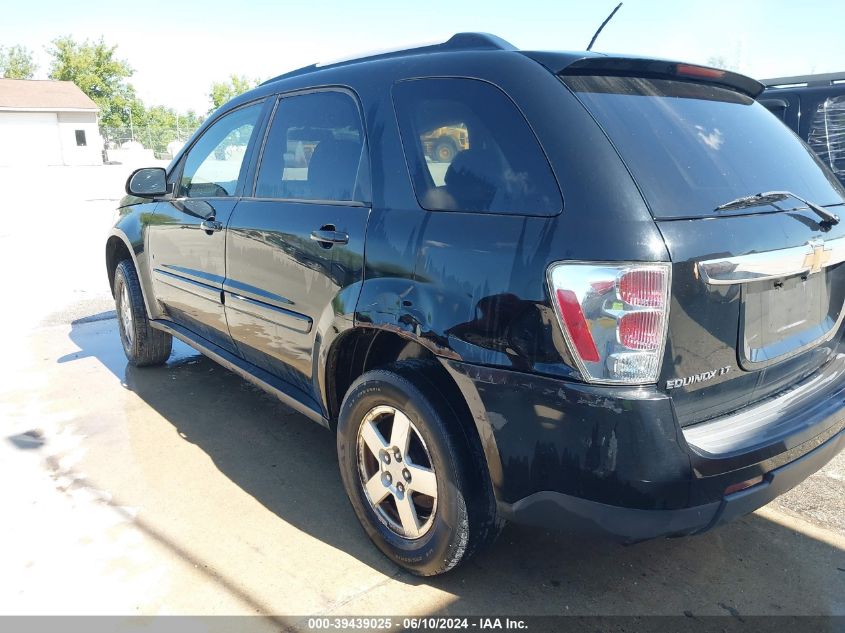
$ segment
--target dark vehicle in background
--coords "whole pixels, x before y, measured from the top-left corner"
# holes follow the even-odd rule
[[[761,82],[767,87],[759,98],[761,103],[782,120],[808,144],[845,185],[845,72],[765,79]]]
[[[764,86],[732,72],[681,63],[595,54],[520,51],[493,35],[459,34],[443,44],[293,71],[240,96],[211,115],[167,169],[141,169],[131,176],[105,251],[124,351],[135,366],[164,364],[174,335],[335,432],[342,480],[356,514],[371,540],[396,563],[421,576],[443,573],[495,538],[504,520],[601,532],[626,541],[700,533],[753,510],[800,482],[831,459],[845,444],[845,352],[841,345],[845,297],[845,189],[807,146],[755,101]],[[427,146],[442,128],[466,130],[466,146],[446,162],[432,161]]]

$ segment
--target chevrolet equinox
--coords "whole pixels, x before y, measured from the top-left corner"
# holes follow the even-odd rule
[[[845,350],[840,346],[845,299],[845,189],[810,149],[757,101],[763,85],[737,73],[690,64],[601,54],[521,51],[493,35],[463,33],[445,43],[292,71],[237,97],[209,117],[167,169],[147,168],[132,173],[105,251],[121,340],[130,363],[141,367],[166,363],[174,335],[335,433],[341,478],[355,513],[374,544],[401,567],[423,576],[445,572],[494,539],[504,521],[600,532],[626,542],[703,532],[762,506],[821,467],[845,445]],[[434,155],[429,145],[445,131],[462,142]]]

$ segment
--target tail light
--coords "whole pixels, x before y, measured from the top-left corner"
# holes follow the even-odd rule
[[[549,268],[548,279],[559,322],[572,356],[586,380],[599,383],[643,384],[657,381],[664,348],[668,318],[670,265],[665,263],[643,264],[557,263]]]

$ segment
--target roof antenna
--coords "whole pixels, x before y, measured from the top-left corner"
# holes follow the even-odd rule
[[[622,5],[624,3],[620,2],[613,10],[610,14],[602,23],[598,29],[593,36],[586,50],[589,51],[591,50],[597,38],[603,29],[607,24],[613,17]]]

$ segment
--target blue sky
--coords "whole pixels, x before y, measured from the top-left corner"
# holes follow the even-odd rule
[[[209,83],[235,73],[263,79],[309,63],[408,44],[445,40],[454,32],[470,30],[492,32],[525,49],[581,50],[618,0],[569,1],[489,0],[466,2],[434,0],[413,3],[396,0],[318,1],[182,0],[103,3],[86,0],[35,0],[6,3],[0,28],[0,45],[22,44],[34,50],[42,67],[39,77],[46,77],[48,60],[43,46],[58,35],[68,34],[80,39],[104,36],[136,70],[131,80],[146,103],[206,111]],[[702,63],[719,56],[742,72],[759,78],[815,72],[845,71],[845,2],[838,0],[677,0],[627,0],[600,37],[594,50],[647,55]]]

